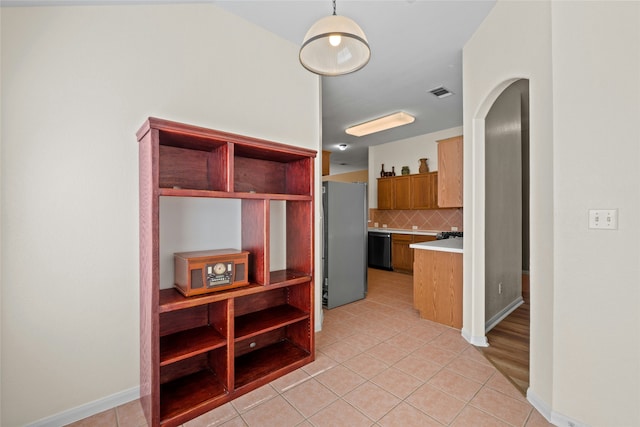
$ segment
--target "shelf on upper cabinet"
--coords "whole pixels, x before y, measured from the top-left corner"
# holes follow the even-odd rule
[[[204,197],[209,193],[197,193],[201,191],[273,195],[289,195],[308,196],[311,201],[313,178],[312,174],[315,151],[260,139],[153,118],[149,118],[148,122],[138,132],[138,140],[152,129],[156,131],[159,144],[158,151],[158,187],[165,189],[181,189],[186,194],[192,190],[197,192],[193,195]],[[167,192],[166,195],[181,195],[183,194]],[[224,197],[213,193],[209,197]]]

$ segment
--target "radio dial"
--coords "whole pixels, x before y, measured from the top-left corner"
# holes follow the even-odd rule
[[[225,273],[226,271],[226,266],[222,263],[216,263],[213,268],[213,270],[216,275],[220,275]]]

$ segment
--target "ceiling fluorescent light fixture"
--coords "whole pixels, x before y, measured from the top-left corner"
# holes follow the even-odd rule
[[[327,76],[338,76],[354,72],[362,68],[370,61],[370,50],[367,39],[362,29],[352,20],[346,17],[336,15],[336,1],[333,0],[333,15],[321,19],[311,26],[304,38],[299,54],[300,63],[308,70],[316,74]]]
[[[399,112],[353,126],[346,129],[346,133],[355,136],[359,137],[386,130],[411,123],[415,121],[415,118],[409,114],[404,112]]]

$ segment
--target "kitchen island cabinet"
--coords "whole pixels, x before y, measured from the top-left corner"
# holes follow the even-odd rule
[[[462,327],[462,269],[463,265],[462,244],[462,238],[449,239],[409,245],[414,249],[414,269],[413,273],[414,295],[414,306],[419,312],[421,317],[436,322],[459,329]]]

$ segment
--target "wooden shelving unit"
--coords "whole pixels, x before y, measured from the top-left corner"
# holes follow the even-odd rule
[[[177,426],[314,360],[314,254],[313,247],[314,199],[314,151],[272,142],[149,117],[138,132],[140,172],[140,351],[141,401],[149,426]],[[241,250],[249,251],[249,285],[186,298],[175,289],[160,289],[160,197],[232,198],[241,201]],[[270,272],[270,201],[280,201],[286,204],[286,269]]]

